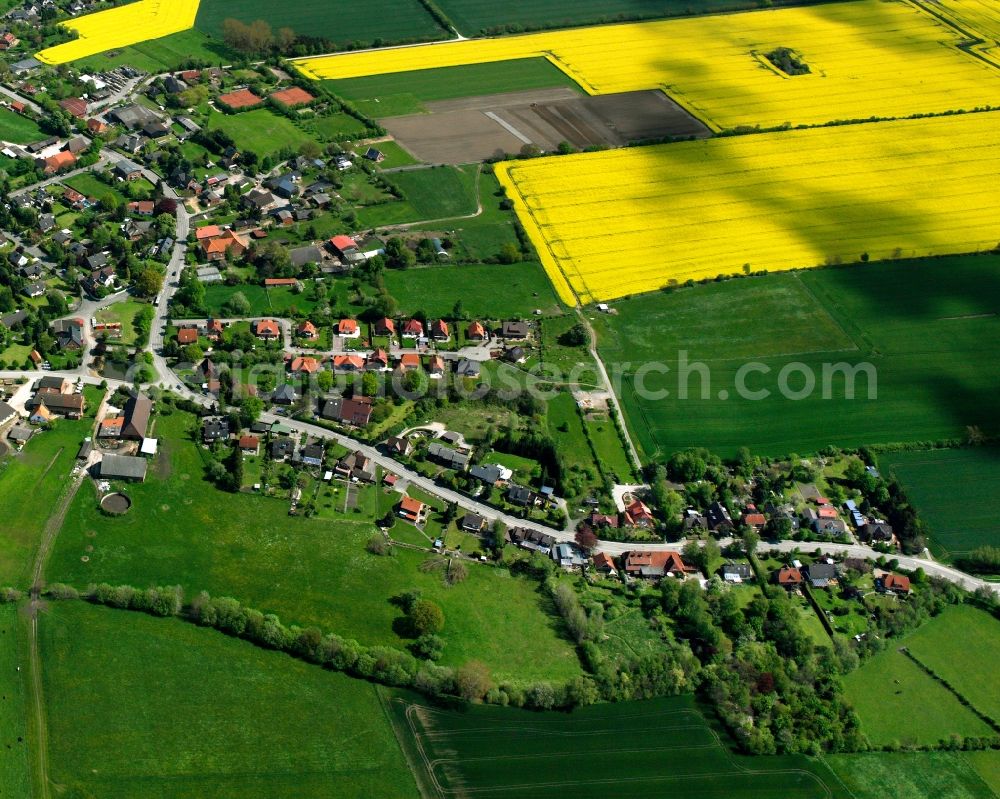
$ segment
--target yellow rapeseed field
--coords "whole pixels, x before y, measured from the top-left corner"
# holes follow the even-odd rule
[[[35,57],[46,64],[59,64],[69,62],[109,50],[187,30],[193,27],[200,0],[140,0],[131,4],[87,15],[64,23],[66,27],[75,30],[80,34],[78,39],[49,48],[38,53]]]
[[[593,94],[660,88],[716,129],[825,123],[836,120],[897,117],[1000,104],[1000,70],[956,47],[965,39],[957,29],[906,0],[859,0],[803,7],[555,31],[493,39],[468,40],[301,59],[295,64],[307,75],[317,79],[335,79],[533,57],[546,57]],[[764,55],[779,47],[791,48],[810,66],[811,74],[788,76],[771,66]],[[992,7],[996,0],[945,0],[955,5],[976,4]]]
[[[949,21],[974,39],[978,39],[971,49],[985,59],[1000,67],[1000,2],[996,0],[913,0],[929,13],[937,15]]]
[[[562,299],[568,303],[608,300],[694,279],[764,270],[770,271],[856,261],[866,252],[871,259],[976,251],[997,246],[1000,231],[1000,111],[964,115],[740,136],[497,164],[497,172]]]

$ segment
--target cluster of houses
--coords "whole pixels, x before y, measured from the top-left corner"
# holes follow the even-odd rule
[[[885,593],[900,595],[908,595],[911,589],[910,580],[907,576],[880,569],[873,569],[869,561],[859,558],[847,558],[840,564],[831,558],[823,558],[813,563],[804,565],[798,559],[774,571],[774,582],[789,591],[798,591],[804,584],[816,589],[826,589],[837,585],[845,570],[852,570],[862,573],[872,572],[876,590]]]
[[[59,417],[70,419],[80,419],[85,411],[85,400],[81,386],[61,377],[47,375],[41,378],[36,385],[34,395],[25,403],[25,409],[29,416],[29,421],[34,424],[46,424]]]

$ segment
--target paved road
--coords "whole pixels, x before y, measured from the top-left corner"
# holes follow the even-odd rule
[[[18,94],[5,86],[0,85],[0,93],[8,97],[9,99],[19,101],[25,104],[26,107],[39,114],[44,113],[42,108],[40,106],[29,99]]]

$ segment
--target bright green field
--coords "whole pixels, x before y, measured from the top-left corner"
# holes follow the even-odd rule
[[[28,661],[25,642],[19,635],[18,607],[14,605],[0,605],[0,684],[0,783],[2,795],[14,797],[30,795],[29,747],[28,743],[27,716],[28,709],[25,686],[22,678],[26,678]],[[23,667],[19,674],[17,666]]]
[[[1000,623],[986,613],[968,605],[949,607],[940,615],[906,638],[905,645],[921,662],[947,681],[979,711],[995,720],[1000,721],[1000,691],[997,684],[996,664],[1000,662]]]
[[[528,317],[537,307],[549,311],[559,303],[544,272],[538,262],[524,262],[510,265],[449,265],[415,268],[407,270],[385,270],[383,277],[387,290],[398,302],[401,313],[409,314],[422,309],[429,317],[450,316],[457,301],[462,300],[464,312],[471,317],[494,318]]]
[[[39,622],[47,714],[51,780],[77,796],[159,799],[278,799],[282,797],[386,797],[417,797],[414,782],[383,713],[373,686],[181,621],[91,606],[82,602],[55,603]]]
[[[21,144],[25,144],[45,138],[43,132],[32,119],[7,109],[0,109],[0,140]]]
[[[237,5],[225,0],[202,0],[195,23],[197,28],[221,40],[223,20],[234,17],[248,24],[259,19],[269,23],[275,32],[282,27],[291,27],[303,38],[320,38],[342,45],[353,43],[378,44],[380,40],[392,42],[446,38],[446,34],[417,0],[375,0],[360,6],[348,0],[287,0],[281,4],[263,0],[244,0]]]
[[[986,736],[992,734],[990,728],[943,686],[897,650],[899,644],[894,642],[892,647],[871,658],[844,678],[846,694],[862,722],[862,730],[872,744],[878,746],[896,742],[904,744],[933,745],[953,734],[964,736]]]
[[[965,759],[982,779],[993,791],[996,796],[1000,796],[1000,752],[993,750],[968,752],[963,755]]]
[[[418,70],[391,75],[371,76],[324,82],[334,93],[349,101],[365,113],[376,118],[426,112],[424,103],[473,96],[565,86],[579,90],[578,85],[563,72],[545,59],[537,58],[437,69]]]
[[[1000,256],[944,258],[818,270],[709,284],[665,294],[658,293],[615,303],[618,316],[593,313],[602,354],[611,374],[624,373],[622,404],[638,443],[650,458],[693,446],[706,446],[728,457],[744,445],[761,454],[809,453],[830,444],[842,446],[965,437],[967,425],[978,425],[987,435],[1000,431],[1000,402],[995,371],[984,367],[1000,358]],[[842,371],[824,379],[824,364],[871,364],[877,372],[877,398],[870,400],[866,376],[857,377],[855,399],[846,399]],[[782,397],[780,373],[791,364],[802,364],[815,378],[816,389],[802,400]],[[764,400],[738,397],[740,367],[751,363],[770,371],[744,373],[746,390],[771,392]],[[692,369],[686,381],[679,378],[683,355],[689,364],[704,363],[708,380]],[[670,372],[653,371],[644,375],[645,399],[635,377],[647,364],[668,366]],[[798,392],[805,382],[797,366],[786,386]],[[688,399],[678,396],[686,384]]]
[[[234,141],[240,149],[253,151],[261,157],[272,154],[284,147],[297,148],[307,141],[313,141],[314,137],[302,130],[285,117],[279,115],[266,108],[260,108],[232,115],[212,112],[208,121],[208,128],[224,130]]]
[[[393,224],[440,220],[473,214],[477,211],[476,190],[476,168],[471,166],[461,167],[442,166],[391,173],[384,176],[401,190],[405,200],[358,208],[359,224],[363,227],[377,227]]]
[[[215,42],[198,30],[193,29],[146,41],[111,51],[94,55],[74,62],[74,66],[84,70],[108,70],[120,65],[127,64],[154,74],[179,68],[192,60],[207,64],[219,64],[230,63],[234,55],[219,41]]]
[[[444,665],[458,665],[473,657],[485,661],[499,674],[526,679],[571,677],[581,671],[574,649],[558,632],[559,625],[536,583],[493,567],[471,564],[466,582],[448,589],[438,574],[418,571],[425,554],[401,549],[390,558],[367,554],[364,546],[374,531],[373,518],[387,513],[391,499],[380,494],[376,512],[338,514],[331,509],[327,518],[289,518],[287,500],[224,493],[203,480],[202,450],[185,436],[193,417],[178,413],[156,420],[161,453],[145,483],[128,488],[135,505],[126,516],[112,519],[101,516],[92,491],[83,489],[72,505],[48,566],[47,579],[82,585],[103,581],[136,585],[181,584],[189,592],[205,590],[214,595],[229,595],[265,612],[276,612],[285,623],[312,624],[365,644],[406,645],[392,627],[400,612],[389,599],[414,587],[441,606],[446,616]],[[89,562],[80,561],[89,544]]]
[[[100,180],[91,173],[85,172],[74,176],[63,182],[88,197],[100,201],[109,196],[115,197],[123,205],[125,201],[124,196],[119,191]]]
[[[356,156],[361,157],[367,150],[369,146],[374,146],[383,154],[384,160],[378,163],[377,167],[381,170],[393,169],[399,167],[417,165],[419,161],[394,140],[384,140],[369,144],[358,145],[354,149]]]
[[[881,468],[896,475],[930,531],[930,546],[937,556],[949,558],[961,557],[980,545],[998,545],[998,519],[1000,515],[1000,500],[995,489],[1000,483],[1000,449],[993,447],[896,452],[879,457]]]
[[[689,697],[591,706],[568,713],[542,713],[488,706],[473,706],[447,710],[430,706],[425,701],[399,695],[390,706],[397,731],[402,730],[421,745],[430,771],[448,796],[453,792],[484,797],[563,797],[632,799],[658,797],[721,799],[752,796],[761,799],[842,799],[849,796],[823,763],[803,757],[764,757],[748,759],[731,757]],[[418,710],[405,713],[415,703]]]
[[[66,486],[80,446],[85,436],[91,434],[93,417],[77,421],[59,420],[53,428],[33,437],[20,453],[11,454],[0,463],[0,511],[4,520],[3,533],[0,537],[0,584],[27,588],[31,577],[32,562],[46,523]]]
[[[825,760],[855,797],[862,799],[891,796],[895,799],[993,799],[995,795],[974,768],[973,758],[983,754],[997,761],[997,752],[923,752],[912,754],[871,753],[867,754],[826,756]]]
[[[147,303],[131,300],[127,300],[109,306],[98,313],[97,317],[99,322],[108,323],[119,322],[122,326],[122,335],[120,339],[112,339],[112,341],[119,341],[124,344],[129,345],[134,343],[136,339],[136,332],[133,325],[135,317],[141,309],[145,307]]]
[[[222,284],[209,284],[205,290],[205,302],[210,316],[226,317],[222,307],[235,293],[243,293],[247,298],[251,306],[248,316],[280,315],[288,313],[293,309],[297,312],[310,312],[315,306],[315,300],[311,299],[308,290],[296,295],[289,287],[266,288],[257,284],[229,286]]]
[[[439,0],[439,6],[463,35],[473,36],[482,31],[508,28],[515,30],[544,27],[570,27],[632,19],[714,13],[725,10],[761,7],[758,3],[747,0],[701,0],[696,4],[683,0],[511,0],[502,4],[488,0]]]

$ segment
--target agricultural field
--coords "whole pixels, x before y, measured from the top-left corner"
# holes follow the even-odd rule
[[[378,45],[383,41],[397,42],[447,38],[448,34],[440,28],[418,0],[376,0],[360,8],[349,0],[332,0],[324,3],[313,0],[287,0],[281,4],[265,0],[242,0],[237,4],[224,0],[201,0],[195,24],[197,28],[218,39],[222,39],[223,23],[226,18],[234,17],[248,24],[257,20],[264,20],[276,31],[283,27],[291,27],[300,37],[326,40],[339,45],[358,44],[365,46]]]
[[[45,573],[48,579],[81,585],[102,581],[137,585],[180,584],[189,592],[232,596],[263,611],[277,613],[286,624],[312,624],[368,645],[406,646],[410,641],[396,633],[400,612],[390,599],[414,587],[441,606],[446,616],[444,665],[459,665],[473,657],[487,662],[496,675],[520,679],[566,679],[581,672],[574,647],[562,636],[559,625],[537,583],[490,566],[471,564],[466,582],[447,588],[440,575],[418,570],[427,553],[401,549],[386,558],[368,553],[364,547],[374,531],[374,519],[385,514],[398,497],[378,492],[375,512],[338,512],[333,498],[320,496],[321,515],[289,519],[287,500],[246,493],[238,495],[220,491],[204,479],[204,450],[189,438],[194,418],[178,411],[155,421],[161,450],[145,483],[127,488],[134,505],[127,515],[112,519],[101,515],[92,489],[86,485],[73,501]]]
[[[3,795],[14,797],[31,795],[29,760],[28,705],[24,681],[27,675],[27,662],[26,643],[21,633],[24,626],[18,606],[12,604],[0,605],[0,676],[0,694],[2,698],[0,705],[0,784],[3,788]]]
[[[309,58],[294,62],[305,75],[318,79],[340,79],[546,56],[592,95],[660,88],[716,130],[753,126],[813,125],[836,121],[906,116],[995,105],[1000,101],[1000,74],[991,63],[972,58],[958,49],[966,37],[954,27],[908,3],[864,0],[757,12],[586,28]],[[781,47],[794,50],[810,69],[807,74],[789,75],[772,65],[765,55]]]
[[[6,109],[0,109],[0,141],[9,142],[17,144],[25,144],[42,139],[44,135],[36,123],[30,118]]]
[[[860,718],[862,731],[873,747],[893,744],[933,746],[955,734],[964,737],[992,735],[991,728],[960,702],[954,694],[930,676],[897,649],[899,644],[894,642],[892,647],[872,657],[844,678],[846,696]],[[920,708],[922,712],[914,712],[914,708]]]
[[[84,438],[92,433],[93,417],[86,417],[79,421],[62,420],[53,428],[33,437],[19,453],[12,452],[0,462],[0,510],[4,519],[4,534],[0,541],[0,585],[24,586],[30,583],[33,558],[50,516],[63,495],[80,446]],[[99,397],[91,393],[87,398],[92,410]],[[25,486],[31,486],[31,501],[25,501]]]
[[[200,0],[172,0],[165,2],[158,0],[139,0],[126,6],[114,8],[83,16],[63,23],[64,27],[77,32],[77,39],[44,50],[36,54],[37,59],[48,64],[59,64],[66,63],[102,52],[177,33],[193,27]]]
[[[992,0],[938,0],[933,3],[920,0],[919,5],[927,11],[943,18],[961,30],[968,32],[971,38],[980,40],[972,43],[969,50],[1000,67],[1000,7]]]
[[[836,774],[846,788],[858,799],[874,799],[885,795],[889,785],[893,799],[926,799],[931,796],[937,799],[995,799],[995,794],[977,772],[974,761],[980,757],[998,761],[998,754],[994,751],[981,752],[949,752],[891,753],[877,752],[862,754],[824,756],[824,761]]]
[[[198,30],[191,29],[161,37],[112,50],[100,52],[77,61],[74,66],[82,70],[105,71],[126,63],[153,75],[178,68],[192,60],[213,64],[231,63],[236,57],[220,42],[214,41]]]
[[[615,22],[620,20],[708,14],[724,11],[759,7],[758,3],[747,0],[703,0],[694,7],[685,0],[660,0],[654,3],[647,0],[584,0],[578,3],[567,0],[522,0],[518,2],[496,3],[485,0],[440,0],[438,5],[463,34],[469,36],[505,29],[514,30],[537,28],[567,28],[593,24]]]
[[[980,712],[1000,722],[1000,697],[996,682],[996,665],[1000,660],[1000,623],[988,614],[968,605],[949,607],[939,616],[920,628],[905,640],[906,647],[919,661],[949,683]]]
[[[348,79],[328,81],[324,84],[337,95],[347,100],[364,113],[375,118],[421,113],[426,110],[425,103],[474,96],[559,87],[579,88],[573,80],[545,58],[527,58],[499,62],[467,65],[448,68],[418,70],[388,75],[379,74]]]
[[[417,797],[416,786],[371,685],[184,622],[68,601],[51,605],[39,622],[48,733],[50,777],[66,795],[159,799],[299,797]]]
[[[506,265],[495,264],[430,266],[405,270],[386,270],[383,274],[386,289],[398,302],[401,313],[410,314],[421,309],[430,317],[451,316],[456,302],[461,301],[463,312],[471,318],[508,318],[530,316],[536,308],[549,312],[558,308],[558,302],[541,266],[536,261]]]
[[[434,787],[440,796],[468,791],[482,797],[530,796],[534,799],[571,795],[585,799],[613,796],[625,799],[654,796],[698,797],[706,799],[751,795],[765,799],[840,799],[850,796],[823,762],[802,757],[762,757],[749,760],[732,757],[690,697],[598,705],[563,713],[543,713],[489,706],[469,706],[453,709],[432,706],[425,700],[397,692],[388,705],[393,724],[412,760],[423,765],[416,776],[420,784]]]
[[[986,251],[996,246],[995,218],[1000,211],[1000,199],[979,177],[1000,166],[1000,114],[987,113],[713,139],[498,164],[496,170],[563,301],[599,302],[693,280],[729,275],[903,257]],[[614,258],[594,243],[594,232],[614,227]],[[607,181],[609,174],[629,177]]]
[[[895,475],[903,486],[909,499],[917,509],[928,530],[929,546],[937,557],[954,560],[981,546],[999,544],[997,520],[1000,512],[994,487],[1000,483],[1000,451],[995,447],[889,452],[880,457],[880,467],[886,472]]]
[[[590,314],[598,334],[598,348],[614,382],[620,374],[623,409],[637,444],[651,459],[688,447],[703,446],[732,457],[741,445],[770,456],[814,452],[827,445],[845,446],[967,437],[967,425],[977,425],[988,435],[997,434],[1000,409],[994,373],[981,367],[1000,358],[1000,322],[995,315],[1000,296],[1000,256],[974,256],[892,262],[728,281],[615,303],[616,315]],[[877,397],[871,395],[865,372],[856,374],[854,399],[849,399],[846,376],[822,365],[870,363],[876,370]],[[816,378],[816,390],[800,397],[806,377],[789,368],[785,385],[797,399],[782,397],[780,374],[791,364],[800,364]],[[763,371],[739,371],[747,363]],[[678,374],[686,362],[687,378]]]

